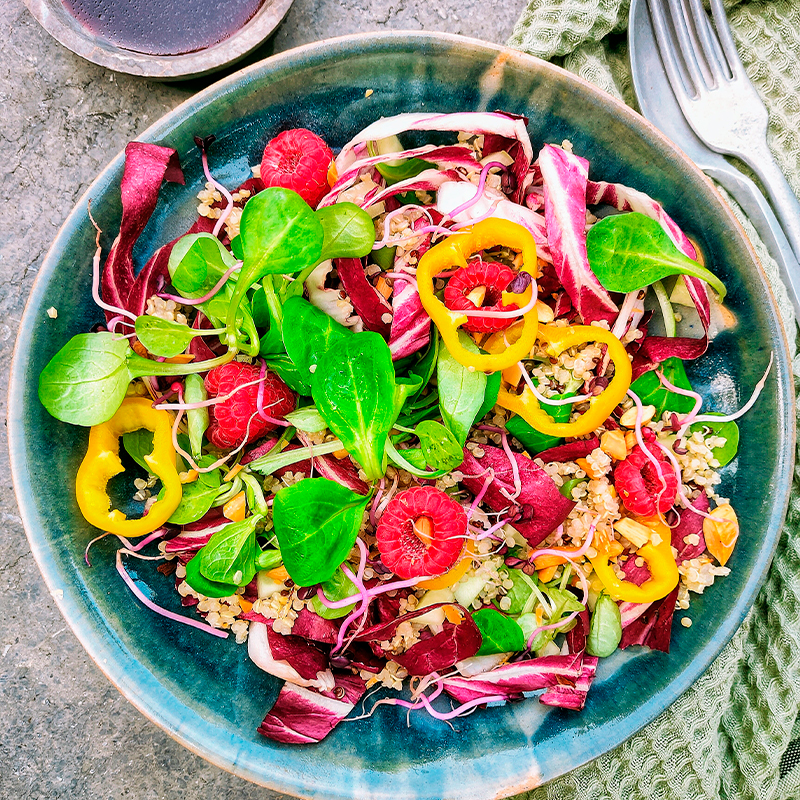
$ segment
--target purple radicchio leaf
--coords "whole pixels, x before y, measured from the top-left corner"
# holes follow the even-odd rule
[[[427,313],[422,305],[416,285],[413,280],[404,280],[399,278],[394,281],[392,303],[393,315],[389,340],[389,345],[393,360],[399,360],[419,351],[429,343],[431,320]]]
[[[108,255],[102,277],[102,297],[107,303],[127,309],[127,304],[136,280],[132,256],[133,248],[155,209],[162,180],[184,184],[184,179],[175,150],[151,144],[132,142],[126,146],[125,166],[121,186],[122,213],[119,233]],[[115,314],[106,312],[107,321]],[[132,313],[143,313],[132,309]]]
[[[671,593],[664,598],[649,605],[643,613],[624,627],[619,648],[624,649],[632,645],[645,645],[655,650],[669,652],[672,622],[678,591],[677,585]]]
[[[341,175],[357,160],[358,145],[374,140],[382,139],[408,131],[456,131],[479,135],[495,135],[519,141],[528,162],[532,161],[533,151],[527,131],[525,118],[503,112],[465,112],[448,114],[434,113],[408,113],[380,119],[365,128],[343,147],[336,159],[337,173]]]
[[[558,146],[544,145],[538,160],[544,183],[545,213],[548,238],[555,268],[561,282],[584,323],[589,324],[594,321],[603,320],[613,323],[618,313],[616,305],[590,269],[586,247],[586,193],[588,170],[588,162],[584,159],[567,152]]]
[[[558,655],[537,658],[504,664],[489,671],[470,677],[451,677],[443,680],[444,690],[459,703],[491,696],[502,695],[508,700],[521,698],[543,689],[549,690],[540,697],[540,701],[551,700],[545,704],[578,709],[582,708],[586,694],[594,676],[598,659],[581,655]]]
[[[460,145],[439,147],[434,145],[424,145],[424,146],[403,151],[392,155],[392,160],[404,160],[414,158],[419,158],[442,170],[452,170],[458,167],[469,169],[479,169],[480,165],[470,147]],[[328,206],[336,202],[342,192],[354,185],[359,177],[364,173],[372,174],[375,166],[386,161],[388,156],[384,154],[360,159],[352,164],[345,173],[340,176],[329,192],[320,203],[321,207]]]
[[[466,447],[460,471],[465,475],[463,485],[476,496],[481,490],[491,469],[494,477],[481,501],[495,511],[509,510],[518,516],[509,523],[533,546],[538,545],[567,518],[575,503],[562,495],[552,478],[532,460],[521,454],[514,454],[518,469],[522,490],[519,496],[513,500],[508,499],[514,492],[514,482],[512,468],[504,449],[483,445],[484,455],[478,460]]]
[[[676,561],[679,563],[699,557],[705,551],[706,547],[703,531],[703,523],[704,517],[688,509],[684,509],[680,514],[680,519],[678,525],[672,529],[671,544],[677,551]],[[709,501],[705,492],[701,492],[690,505],[702,512],[709,512]],[[694,545],[688,543],[684,540],[691,535],[695,535],[699,537],[698,543]]]
[[[401,181],[385,188],[377,187],[368,192],[360,203],[361,207],[365,209],[380,202],[384,202],[397,195],[409,192],[423,191],[432,193],[437,191],[442,184],[451,181],[465,180],[456,170],[438,170],[432,169],[423,171],[418,176]]]
[[[366,330],[378,332],[385,338],[389,338],[391,327],[391,320],[384,322],[384,315],[391,315],[391,307],[383,297],[367,280],[361,260],[354,258],[334,259],[334,261],[343,287],[356,312],[362,320]]]
[[[311,686],[323,690],[330,689],[333,685],[333,677],[328,667],[328,658],[324,653],[312,644],[296,636],[284,636],[272,630],[272,619],[266,624],[256,621],[251,621],[248,638],[248,655],[257,667],[270,674],[301,686]]]
[[[577,440],[560,445],[538,453],[535,457],[546,463],[555,462],[564,463],[588,456],[592,451],[600,446],[599,440],[595,435],[587,439]]]
[[[693,360],[704,354],[708,346],[708,330],[710,322],[710,307],[706,285],[702,280],[688,276],[681,276],[696,308],[705,333],[700,338],[650,336],[645,339],[633,362],[633,378],[635,379],[645,372],[656,368],[659,363],[672,356],[685,360]],[[604,204],[611,205],[621,211],[634,211],[645,214],[658,222],[683,254],[692,259],[697,259],[696,249],[686,235],[657,202],[644,193],[623,185],[589,181],[587,187],[587,205]]]
[[[391,659],[405,668],[410,675],[425,675],[451,667],[457,662],[475,655],[483,642],[480,631],[469,613],[462,607],[454,603],[438,603],[417,610],[367,629],[357,636],[356,640],[369,642],[373,644],[389,641],[394,637],[397,627],[404,622],[409,622],[418,616],[445,605],[449,605],[459,610],[462,619],[457,625],[445,619],[442,631],[413,645],[402,654],[392,655]]]
[[[347,716],[366,691],[366,685],[360,677],[349,674],[335,675],[335,684],[332,690],[322,691],[300,687],[287,683],[282,688],[275,703],[258,728],[258,732],[275,741],[292,744],[308,744],[320,742]]]

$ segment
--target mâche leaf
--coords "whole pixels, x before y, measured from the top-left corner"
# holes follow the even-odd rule
[[[724,299],[726,292],[724,284],[712,273],[700,264],[681,253],[664,229],[656,220],[637,212],[607,216],[595,224],[588,233],[586,243],[589,262],[594,274],[606,290],[626,293],[640,289],[671,275],[681,274],[696,277],[706,282],[718,293],[720,302]]]
[[[344,573],[339,566],[330,579],[321,583],[320,587],[328,600],[334,602],[358,594],[358,590],[349,578]],[[355,608],[356,603],[340,608],[329,608],[322,603],[318,596],[312,595],[311,602],[314,612],[325,619],[336,619],[346,616]]]
[[[188,585],[197,592],[208,597],[216,598],[229,597],[235,594],[238,587],[236,584],[213,581],[208,579],[201,573],[200,568],[201,559],[199,553],[186,564],[186,571],[185,580]]]
[[[208,408],[202,406],[197,408],[191,408],[187,410],[187,427],[192,455],[195,460],[200,459],[202,454],[203,438],[205,432],[209,426],[210,420]],[[196,374],[186,375],[184,386],[184,396],[186,404],[196,404],[206,401],[208,396],[203,378]]]
[[[621,614],[617,604],[611,597],[604,592],[598,597],[591,619],[589,632],[586,644],[586,651],[590,656],[606,657],[610,655],[617,649],[622,636]]]
[[[343,442],[344,446],[357,460],[366,474],[366,480],[377,480],[385,472],[385,449],[388,433],[395,419],[394,401],[395,377],[389,348],[379,333],[363,332],[346,337],[322,353],[312,377],[312,393],[316,406],[331,430]]]
[[[435,470],[454,470],[463,462],[463,455],[462,446],[449,429],[434,420],[424,420],[417,425],[415,431],[420,441],[420,448],[425,456],[427,464]]]
[[[485,373],[478,371],[471,371],[460,363],[452,356],[447,348],[442,348],[439,353],[437,364],[437,377],[439,397],[439,405],[443,421],[463,446],[466,441],[469,431],[479,411],[483,405],[486,392],[487,378]],[[459,340],[461,345],[471,352],[479,353],[478,348],[467,334],[459,331]]]
[[[194,337],[203,333],[201,330],[189,328],[187,324],[182,324],[150,315],[143,315],[136,318],[135,329],[137,338],[151,354],[156,356],[170,358],[184,352]]]
[[[325,351],[342,340],[352,336],[353,332],[335,320],[323,311],[301,297],[291,297],[283,304],[283,321],[282,325],[283,341],[287,353],[297,369],[300,377],[309,389],[311,384],[311,371]]]
[[[121,404],[132,376],[128,366],[128,355],[131,351],[127,340],[120,338],[109,332],[77,334],[54,356],[41,373],[39,380],[39,398],[46,409],[59,420],[77,425],[92,426],[108,421]]]
[[[196,480],[183,485],[183,493],[180,503],[169,519],[170,524],[183,525],[199,520],[210,510],[215,500],[220,493],[221,479],[220,470],[216,469],[209,472],[199,474]],[[214,456],[206,455],[197,463],[201,467],[208,467],[214,462]]]
[[[176,242],[170,254],[168,268],[173,286],[185,297],[198,298],[208,293],[219,281],[227,270],[236,265],[236,260],[221,243],[218,238],[208,233],[197,233],[184,236]]]
[[[472,617],[482,636],[482,642],[480,648],[476,654],[478,656],[521,651],[525,646],[525,639],[522,630],[516,621],[491,608],[485,608],[473,613]]]
[[[306,478],[276,493],[273,509],[274,528],[286,570],[298,586],[308,586],[330,580],[352,549],[362,523],[363,513],[370,498],[355,493],[340,484],[325,478]]]
[[[327,423],[313,404],[296,410],[285,415],[285,420],[299,430],[309,433],[315,433],[323,431],[327,429]]]
[[[238,522],[232,522],[213,534],[196,558],[200,558],[199,570],[206,579],[220,583],[233,584],[237,586],[246,586],[253,578],[256,571],[256,559],[258,552],[255,536],[255,527],[262,516],[257,514]]]
[[[654,419],[659,420],[665,411],[672,411],[682,415],[691,411],[694,405],[693,398],[670,391],[661,383],[656,371],[648,371],[631,384],[631,390],[638,395],[644,405],[653,405],[656,409]],[[681,389],[693,390],[689,380],[682,360],[673,356],[660,363],[659,370],[670,383]]]
[[[725,444],[719,447],[712,448],[712,452],[720,467],[727,465],[737,455],[739,442],[739,429],[735,421],[720,422],[706,421],[692,424],[689,428],[689,433],[701,432],[705,429],[710,429],[713,436],[725,438]]]
[[[315,212],[324,232],[321,261],[334,258],[360,258],[370,253],[375,240],[375,227],[371,216],[357,205],[346,201],[319,209]]]

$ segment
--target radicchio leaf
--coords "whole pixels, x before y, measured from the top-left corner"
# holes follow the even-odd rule
[[[394,281],[392,303],[393,315],[389,339],[389,346],[393,360],[399,360],[419,351],[429,343],[431,320],[421,302],[415,282],[398,278]]]
[[[688,509],[680,511],[680,519],[678,525],[672,529],[671,544],[677,551],[676,561],[679,563],[696,558],[703,554],[706,548],[703,530],[704,517]],[[705,492],[701,492],[690,505],[700,511],[708,513],[709,509],[709,501]],[[696,545],[689,544],[684,540],[691,535],[696,535],[700,538]]]
[[[595,674],[597,658],[579,655],[549,656],[505,664],[473,677],[450,677],[443,681],[444,690],[459,703],[491,696],[502,695],[508,700],[516,699],[544,689],[549,690],[539,698],[545,704],[578,709],[583,707],[586,694]]]
[[[338,459],[334,456],[324,455],[314,457],[313,462],[314,466],[321,476],[334,481],[359,494],[366,495],[371,487],[359,477],[357,468],[349,457]],[[305,445],[310,447],[313,443],[310,437],[302,431],[298,431],[298,437]]]
[[[526,120],[522,117],[501,112],[465,112],[448,114],[432,113],[407,113],[380,119],[365,128],[343,147],[336,159],[337,172],[341,175],[351,166],[356,159],[359,145],[369,141],[382,139],[408,131],[416,130],[429,131],[460,131],[477,135],[493,134],[520,142],[529,164],[532,158],[533,152],[526,126]]]
[[[668,653],[670,644],[672,622],[678,591],[677,585],[671,593],[664,598],[651,604],[639,617],[623,627],[622,637],[619,647],[623,649],[635,644],[648,646],[652,649]]]
[[[587,439],[578,440],[560,445],[541,452],[536,455],[536,459],[541,459],[544,463],[557,462],[564,463],[588,456],[592,451],[600,446],[599,440],[595,435]]]
[[[410,675],[426,675],[449,668],[457,662],[475,655],[481,646],[482,638],[479,630],[468,611],[454,603],[437,603],[414,611],[389,621],[370,627],[357,636],[355,640],[369,642],[374,644],[391,640],[395,635],[397,627],[404,622],[409,622],[418,616],[449,604],[460,611],[462,619],[457,625],[445,619],[442,632],[418,642],[401,654],[390,656],[393,660],[405,668]]]
[[[285,661],[291,665],[303,679],[315,681],[320,672],[324,672],[328,667],[328,659],[326,655],[309,642],[306,638],[294,633],[288,635],[276,633],[270,624],[267,628],[267,635],[271,652],[274,659]]]
[[[184,179],[175,150],[151,144],[132,142],[125,147],[126,160],[121,186],[122,213],[119,233],[108,255],[102,277],[102,297],[109,304],[127,309],[136,280],[132,256],[133,248],[155,209],[162,180],[184,184]],[[143,305],[141,310],[129,309],[132,313],[141,314],[144,309]],[[115,315],[110,312],[106,312],[107,321]]]
[[[588,161],[552,145],[545,145],[539,156],[538,162],[544,183],[545,216],[547,227],[547,235],[555,269],[560,280],[584,323],[589,324],[594,321],[603,320],[613,323],[618,313],[618,309],[591,270],[588,260],[586,246],[586,193],[588,173]]]
[[[514,454],[522,487],[520,495],[513,501],[508,496],[514,493],[514,481],[511,465],[504,449],[483,445],[484,455],[478,460],[466,447],[460,471],[465,475],[463,485],[476,496],[482,488],[489,470],[493,470],[493,479],[484,495],[483,502],[496,512],[508,509],[519,516],[509,524],[522,534],[531,546],[538,545],[567,518],[575,503],[563,496],[550,476],[532,460],[521,454]]]
[[[367,280],[361,260],[354,258],[334,260],[343,287],[356,312],[361,319],[366,330],[377,332],[388,339],[390,335],[391,321],[387,322],[382,318],[387,314],[391,315],[391,308],[384,298]]]
[[[366,685],[360,677],[349,674],[335,675],[335,684],[332,690],[322,691],[300,687],[287,683],[282,688],[275,703],[258,728],[258,732],[275,741],[292,744],[306,744],[320,742],[347,716],[366,691]]]
[[[268,673],[300,686],[311,686],[325,691],[333,687],[333,677],[328,667],[327,657],[314,646],[298,637],[285,637],[272,631],[271,625],[251,621],[248,638],[248,655],[256,666]]]

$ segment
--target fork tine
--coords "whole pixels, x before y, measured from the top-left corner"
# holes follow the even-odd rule
[[[722,0],[710,0],[711,7],[714,23],[721,46],[727,60],[728,66],[733,77],[738,78],[746,77],[746,73],[741,61],[734,41],[731,33],[730,26],[725,11]]]
[[[727,69],[727,64],[713,28],[703,7],[701,0],[688,0],[687,16],[689,17],[689,31],[697,52],[703,55],[703,60],[699,59],[701,71],[708,72],[706,76],[710,85],[714,87],[718,86],[722,80],[729,78],[730,74]]]
[[[687,70],[694,84],[698,95],[707,84],[706,77],[701,69],[697,51],[690,35],[691,27],[686,9],[682,0],[667,0],[670,11],[673,32],[677,40],[678,47]]]
[[[664,67],[677,98],[681,100],[681,94],[695,99],[699,94],[697,79],[687,65],[686,50],[676,46],[674,34],[674,23],[672,10],[667,11],[666,6],[670,0],[647,0],[658,49]],[[695,64],[695,74],[697,69]]]

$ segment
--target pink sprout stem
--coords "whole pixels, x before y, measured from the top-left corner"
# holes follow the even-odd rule
[[[242,262],[238,261],[233,266],[226,270],[217,283],[208,293],[199,298],[190,299],[177,295],[173,295],[161,292],[158,296],[167,300],[172,300],[177,303],[187,306],[197,306],[208,301],[216,295],[222,288],[234,272],[241,268]]]
[[[511,521],[514,518],[510,516],[504,519],[503,519],[496,523],[488,529],[476,536],[476,540],[479,541],[489,537],[498,538],[493,536],[495,531],[503,527]]]
[[[212,233],[214,237],[218,237],[219,233],[233,209],[234,202],[232,196],[228,190],[211,175],[208,163],[206,148],[204,146],[201,150],[201,157],[203,169],[207,180],[221,193],[226,200],[227,205],[216,223]]]
[[[467,521],[471,520],[472,516],[482,500],[494,479],[494,472],[491,468],[487,468],[481,475],[488,471],[489,473],[486,478],[482,487],[478,494],[474,499],[467,513]]]
[[[380,241],[376,241],[372,249],[375,250],[388,246],[393,246],[397,244],[419,238],[425,233],[425,229],[418,232],[413,236],[392,240],[390,230],[390,222],[396,217],[410,210],[420,210],[422,214],[428,218],[429,222],[433,223],[431,214],[425,207],[414,204],[410,204],[398,208],[388,213],[384,219],[384,232],[383,237]]]
[[[374,527],[377,525],[377,520],[376,511],[381,498],[384,492],[385,486],[385,477],[381,477],[379,485],[370,507],[369,517],[371,526]]]
[[[540,403],[544,403],[550,405],[573,405],[591,399],[593,395],[579,395],[570,398],[556,399],[547,398],[540,393],[533,383],[523,362],[521,360],[518,364],[525,382],[528,387]]]
[[[123,316],[118,315],[109,320],[106,327],[109,332],[115,333],[116,326],[120,324],[126,325],[130,327],[134,327],[134,324],[125,320]]]
[[[220,638],[228,638],[228,633],[222,630],[213,628],[206,623],[184,617],[169,611],[159,606],[153,602],[141,591],[123,565],[121,557],[124,551],[118,549],[116,557],[116,567],[118,572],[130,590],[140,601],[144,605],[149,609],[160,615],[172,620],[197,628]]]
[[[512,472],[514,487],[514,493],[511,495],[504,494],[508,499],[513,501],[521,494],[522,486],[519,471],[519,466],[509,445],[507,433],[504,429],[501,433],[501,440],[503,449],[510,463]]]
[[[258,380],[259,386],[257,396],[257,408],[259,417],[271,424],[284,427],[290,427],[290,423],[271,417],[265,413],[263,404],[264,398],[264,383],[266,376],[266,361],[261,357],[261,366]]]
[[[704,415],[695,418],[695,422],[712,422],[717,423],[734,421],[749,411],[758,399],[773,365],[774,357],[774,353],[771,352],[769,363],[763,377],[759,380],[749,401],[738,411],[732,414],[724,416]]]
[[[637,443],[644,453],[649,461],[653,464],[662,486],[656,497],[656,508],[658,508],[662,495],[667,489],[667,485],[661,470],[661,465],[659,461],[647,446],[643,439],[642,432],[643,404],[641,400],[636,393],[629,389],[627,393],[635,402],[637,409],[637,416],[635,422],[635,432]],[[680,478],[679,480],[679,490],[680,488]]]
[[[124,309],[105,303],[101,298],[99,289],[100,285],[100,262],[102,250],[99,244],[99,229],[98,232],[98,244],[93,261],[92,294],[94,300],[97,305],[104,310],[116,315],[128,318],[134,321],[138,318],[136,315]]]
[[[672,384],[664,375],[660,368],[656,374],[662,384],[670,391],[682,396],[691,397],[694,401],[694,405],[691,411],[681,421],[681,426],[677,434],[677,439],[682,439],[686,431],[695,419],[702,405],[703,399],[700,394],[690,390],[683,389]]]

